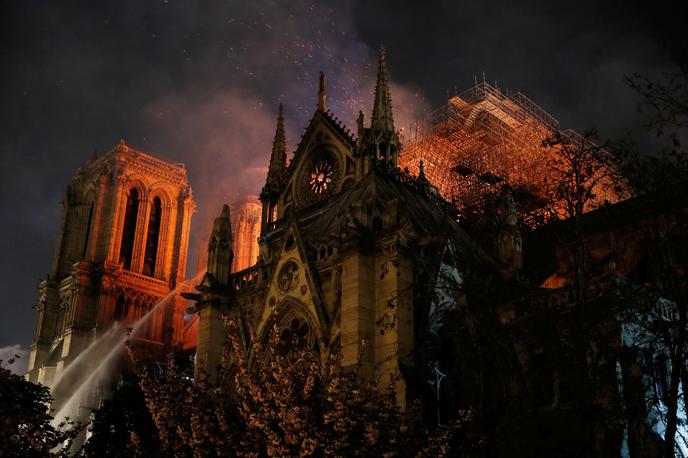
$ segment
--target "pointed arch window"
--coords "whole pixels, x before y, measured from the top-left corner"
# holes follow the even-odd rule
[[[89,209],[87,223],[83,249],[82,255],[82,259],[85,259],[86,257],[88,247],[92,224],[94,207],[94,203],[95,202],[91,201]]]
[[[139,203],[139,192],[134,188],[128,194],[127,199],[124,224],[122,234],[119,259],[119,263],[123,264],[124,269],[131,269],[134,241]]]
[[[280,330],[279,343],[278,341],[276,351],[282,356],[287,356],[291,350],[299,348],[307,349],[309,341],[310,334],[312,334],[310,327],[306,321],[297,317],[293,317],[289,323],[285,323]],[[313,347],[314,352],[318,350],[317,342]]]
[[[281,311],[276,319],[272,322],[276,327],[278,335],[274,335],[275,326],[267,326],[263,337],[265,345],[269,345],[268,340],[277,337],[277,341],[273,341],[275,344],[275,350],[278,355],[285,357],[294,356],[293,350],[303,350],[318,356],[320,352],[320,346],[316,330],[305,316],[298,312],[292,307],[300,307],[290,301],[281,305]]]
[[[149,276],[154,276],[158,249],[161,222],[162,212],[161,199],[156,196],[151,206],[148,224],[148,230],[146,240],[143,269],[143,274]]]

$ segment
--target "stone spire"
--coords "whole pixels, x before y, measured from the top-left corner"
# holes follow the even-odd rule
[[[386,64],[384,47],[380,47],[379,54],[378,70],[374,101],[371,124],[371,130],[394,132],[394,126],[391,102],[391,98],[388,84]]]
[[[268,186],[273,187],[278,186],[286,168],[286,161],[287,157],[286,150],[286,141],[284,128],[283,109],[283,105],[280,103],[278,110],[277,124],[270,161],[267,182]]]
[[[274,215],[278,199],[282,189],[286,168],[286,143],[284,130],[283,113],[283,107],[281,103],[279,106],[277,124],[273,145],[267,179],[259,197],[262,205],[261,228],[261,236],[265,234],[269,224],[272,222]]]
[[[377,168],[396,169],[398,162],[398,156],[401,149],[401,144],[398,133],[394,129],[391,100],[388,82],[384,48],[380,48],[377,81],[375,87],[373,109],[370,128],[362,128],[363,118],[360,114],[357,122],[359,130],[359,139],[356,156],[358,157],[357,178],[361,178]]]
[[[320,72],[319,84],[318,101],[317,106],[319,111],[325,112],[327,110],[326,103],[326,99],[327,93],[325,87],[325,76],[323,72]]]
[[[230,212],[228,205],[224,204],[221,215],[215,219],[212,232],[210,236],[208,247],[208,258],[207,275],[210,275],[220,285],[228,286],[233,258],[232,243],[233,242],[231,229]]]
[[[363,140],[364,134],[365,136],[364,120],[364,116],[363,112],[359,110],[359,113],[357,119],[357,144],[360,146]]]

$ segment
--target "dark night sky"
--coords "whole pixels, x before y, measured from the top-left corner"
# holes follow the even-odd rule
[[[327,73],[330,108],[353,129],[354,112],[370,113],[377,49],[382,43],[387,49],[397,127],[403,127],[428,108],[442,103],[448,92],[465,89],[485,70],[488,81],[523,92],[567,126],[581,131],[595,125],[604,137],[617,138],[640,126],[642,120],[636,111],[637,97],[623,82],[623,76],[638,71],[652,76],[672,69],[683,19],[666,4],[652,2],[653,9],[634,9],[628,3],[595,1],[524,3],[502,0],[461,2],[341,1],[186,1],[178,0],[60,1],[0,0],[1,105],[0,140],[2,175],[0,243],[4,312],[0,321],[0,347],[31,344],[37,281],[48,273],[58,232],[60,203],[73,172],[97,150],[104,153],[123,136],[130,145],[169,160],[186,163],[199,208],[193,228],[204,227],[203,219],[217,212],[221,202],[260,189],[266,170],[278,101],[284,102],[289,144],[292,150],[315,107],[317,75],[321,69]]]

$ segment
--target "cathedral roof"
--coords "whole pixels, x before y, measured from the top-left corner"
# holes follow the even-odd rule
[[[121,138],[119,143],[110,150],[105,153],[99,155],[94,153],[94,157],[78,169],[74,177],[77,180],[87,175],[94,173],[94,170],[104,170],[115,167],[117,163],[123,164],[129,167],[137,169],[140,172],[154,176],[186,186],[188,182],[186,169],[183,163],[174,163],[160,158],[149,153],[138,150],[129,145]]]
[[[324,124],[333,132],[348,146],[353,149],[356,143],[351,132],[330,111],[323,111],[317,110],[314,114],[309,124],[301,138],[287,169],[287,177],[291,176],[298,165],[304,153],[304,147],[308,144],[308,140],[315,132],[320,124]]]
[[[469,237],[456,221],[453,206],[435,195],[416,180],[398,172],[384,169],[376,171],[368,175],[350,189],[345,191],[315,216],[302,220],[301,229],[310,239],[325,238],[338,234],[346,224],[350,224],[350,209],[359,205],[367,206],[371,214],[376,215],[382,220],[387,220],[387,224],[405,229],[419,238],[452,238],[458,245],[459,250],[475,262],[493,264],[491,256],[485,253],[476,242]],[[391,210],[392,205],[396,205],[396,210]]]

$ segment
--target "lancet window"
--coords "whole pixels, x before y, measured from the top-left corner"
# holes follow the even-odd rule
[[[123,266],[124,269],[130,270],[132,261],[135,234],[139,203],[139,192],[134,188],[128,193],[125,212],[125,216],[121,240],[119,261]]]
[[[149,276],[155,276],[155,267],[157,258],[161,223],[162,211],[161,201],[160,198],[156,197],[151,206],[149,218],[143,267],[143,274]]]

